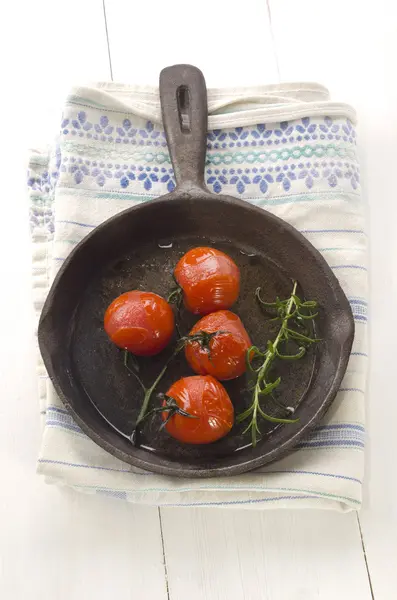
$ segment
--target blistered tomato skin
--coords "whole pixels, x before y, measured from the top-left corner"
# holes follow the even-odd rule
[[[223,437],[231,430],[234,420],[234,409],[227,392],[220,382],[210,376],[192,376],[180,379],[171,386],[166,394],[175,400],[179,407],[189,413],[194,418],[183,416],[177,413],[170,418],[165,426],[168,433],[180,442],[194,444],[205,444],[214,442]],[[162,416],[163,420],[167,420],[168,412],[163,412]]]
[[[239,269],[233,260],[226,254],[214,248],[206,247],[197,247],[187,252],[177,263],[174,273],[175,278],[184,293],[184,302],[187,309],[195,314],[204,315],[217,310],[230,308],[238,298],[240,287],[240,274]]]
[[[185,357],[195,373],[212,375],[220,380],[229,380],[241,376],[246,370],[246,352],[252,345],[250,338],[239,317],[231,311],[219,311],[210,314],[199,320],[190,332],[189,336],[204,332],[208,333],[221,332],[211,338],[206,349],[199,341],[187,342],[185,349]]]
[[[138,356],[153,356],[163,350],[171,340],[174,330],[174,316],[171,306],[161,297],[151,292],[132,291],[122,294],[111,303],[106,311],[104,319],[104,328],[109,337],[118,347],[125,349]]]

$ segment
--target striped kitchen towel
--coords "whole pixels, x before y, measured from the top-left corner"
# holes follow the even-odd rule
[[[287,458],[256,471],[235,477],[203,480],[176,479],[146,472],[125,464],[100,448],[81,431],[55,394],[39,356],[38,371],[43,434],[37,471],[49,482],[70,486],[81,491],[114,496],[133,502],[156,505],[241,507],[250,508],[299,507],[330,508],[345,511],[360,508],[363,472],[365,383],[367,368],[367,240],[356,146],[355,113],[349,106],[330,101],[326,88],[313,84],[283,84],[246,89],[209,90],[209,130],[205,180],[211,191],[238,196],[276,214],[298,228],[320,251],[336,274],[350,301],[356,324],[355,340],[346,375],[335,401],[320,426]],[[28,180],[34,253],[33,258],[34,300],[38,317],[50,284],[65,257],[85,235],[104,220],[131,205],[150,200],[173,189],[175,180],[161,123],[158,89],[99,83],[91,87],[73,89],[65,103],[60,130],[53,145],[44,152],[32,152]]]

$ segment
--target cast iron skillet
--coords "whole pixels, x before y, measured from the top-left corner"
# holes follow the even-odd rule
[[[101,447],[130,464],[162,474],[195,477],[238,474],[261,466],[282,456],[299,443],[322,417],[336,395],[347,365],[354,332],[354,324],[349,304],[335,276],[316,249],[294,228],[262,209],[235,198],[210,194],[203,183],[207,125],[207,97],[204,77],[197,68],[184,64],[163,69],[160,76],[160,92],[163,120],[177,184],[176,190],[166,196],[121,212],[98,227],[83,240],[66,259],[53,284],[42,312],[39,328],[39,344],[46,367],[57,392],[81,429]],[[290,295],[293,280],[298,280],[301,296],[318,301],[320,309],[316,333],[323,341],[302,360],[293,362],[280,361],[281,386],[280,397],[285,404],[296,408],[297,424],[276,425],[261,421],[262,438],[254,449],[250,444],[250,436],[242,434],[243,427],[236,425],[226,438],[206,446],[183,445],[172,439],[164,430],[159,432],[159,420],[148,422],[142,434],[141,448],[134,447],[130,439],[142,399],[142,393],[134,378],[124,367],[120,351],[108,340],[103,328],[103,315],[108,304],[120,294],[131,289],[150,290],[166,297],[173,287],[172,271],[179,257],[188,249],[200,245],[212,245],[229,253],[241,267],[242,281],[240,299],[233,309],[240,315],[255,344],[263,346],[276,325],[265,318],[253,295],[257,285],[262,287],[264,297],[269,300]],[[249,403],[243,377],[226,385],[238,415]],[[157,358],[140,360],[141,376],[147,384],[153,381],[167,357],[167,350]],[[170,384],[181,376],[192,374],[181,355],[170,367],[158,390],[165,392]],[[195,319],[183,313],[181,328],[187,332]]]

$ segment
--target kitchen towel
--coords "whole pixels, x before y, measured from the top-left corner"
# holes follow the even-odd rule
[[[309,437],[300,443],[296,451],[278,462],[240,476],[202,480],[173,478],[146,472],[124,463],[102,450],[81,431],[56,395],[40,357],[38,361],[39,393],[43,432],[37,471],[49,482],[70,486],[81,491],[108,495],[139,503],[167,506],[208,506],[256,508],[309,507],[346,511],[360,508],[364,458],[364,406],[367,365],[367,237],[365,231],[365,212],[361,198],[354,111],[347,105],[330,101],[328,90],[316,84],[282,84],[252,88],[208,90],[209,127],[205,179],[210,191],[237,196],[283,218],[302,232],[324,256],[338,278],[350,302],[355,321],[355,339],[347,371],[338,395],[323,421]],[[112,215],[134,204],[148,201],[174,189],[175,181],[161,122],[158,89],[98,83],[89,87],[73,88],[65,103],[60,130],[53,143],[44,151],[32,151],[28,179],[33,246],[33,280],[35,309],[38,317],[51,282],[68,253],[95,227]]]

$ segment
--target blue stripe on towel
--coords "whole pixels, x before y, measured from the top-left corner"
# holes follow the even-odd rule
[[[326,473],[314,471],[296,470],[266,470],[261,471],[259,470],[251,471],[249,476],[261,476],[264,474],[302,474],[316,476],[320,476],[348,480],[360,484],[362,483],[360,479],[343,475],[332,473]],[[107,471],[122,472],[126,472],[140,476],[151,476],[156,474],[150,472],[134,471],[132,467],[128,469],[118,469],[96,465],[91,465],[67,462],[58,460],[44,459],[39,459],[38,463],[56,464],[74,468],[94,469]]]
[[[348,264],[344,265],[339,265],[331,266],[331,269],[358,269],[362,270],[367,271],[367,267],[361,265],[357,265]]]
[[[363,426],[354,423],[352,424],[347,423],[345,424],[339,424],[323,425],[316,428],[309,438],[302,441],[297,448],[308,449],[315,447],[337,447],[354,446],[360,448],[364,448],[364,434],[365,430]],[[55,410],[48,406],[47,411],[47,418],[46,425],[50,427],[54,427],[74,432],[84,436],[85,434],[68,413],[56,407]]]
[[[348,229],[305,229],[299,231],[303,234],[316,234],[341,233],[358,234],[366,236],[367,235],[364,230]]]
[[[61,223],[77,225],[83,227],[92,228],[94,228],[98,225],[93,225],[86,223],[79,222],[70,220],[59,220],[55,222],[57,223]]]

